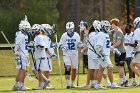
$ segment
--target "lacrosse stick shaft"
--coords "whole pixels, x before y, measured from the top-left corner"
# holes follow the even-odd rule
[[[79,69],[80,69],[80,52],[78,51],[78,72],[77,73],[78,75],[77,75],[77,86],[79,85]],[[82,31],[80,30],[80,42],[81,42],[81,35],[82,35]],[[80,23],[80,26],[81,26],[81,23]],[[78,50],[79,50],[79,49]]]
[[[62,76],[61,67],[60,59],[59,50],[57,46],[57,54],[58,58],[57,56],[58,60],[58,62],[59,68],[60,78],[61,80],[60,79],[61,83],[61,88],[63,88]],[[57,36],[57,34],[55,34],[56,44],[58,43]]]

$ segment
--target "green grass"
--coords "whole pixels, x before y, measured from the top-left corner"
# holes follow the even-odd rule
[[[58,62],[57,60],[53,60],[53,72],[52,70],[51,74],[57,74],[55,75],[51,75],[50,80],[51,78],[51,85],[55,86],[55,90],[45,90],[29,91],[24,91],[24,93],[47,93],[45,92],[52,93],[83,93],[87,93],[91,92],[100,93],[106,93],[104,92],[111,93],[131,93],[129,92],[138,93],[136,92],[140,91],[140,88],[136,87],[115,89],[102,90],[88,89],[79,89],[81,88],[75,89],[68,89],[70,90],[65,89],[65,82],[64,75],[63,76],[63,88],[61,88],[60,82],[59,71]],[[14,56],[13,52],[10,50],[0,50],[0,76],[15,76],[17,74],[17,70],[15,69]],[[15,79],[14,77],[0,77],[0,93],[15,93],[11,89]],[[38,83],[38,81],[37,80],[33,78],[33,82],[30,82],[30,81],[26,79],[24,84],[30,88],[32,88],[37,87]],[[85,83],[86,81],[86,75],[84,75],[80,74],[79,86]],[[63,74],[64,74],[64,69],[62,57],[62,52],[60,52],[61,64],[62,75]],[[80,63],[80,73],[82,73],[83,65],[82,58],[81,56]],[[119,82],[118,73],[117,73],[113,75],[115,76],[114,78],[115,82]],[[31,69],[31,65],[28,69],[29,73],[32,74]],[[111,53],[111,59],[114,64],[114,62],[113,57]],[[117,72],[116,67],[115,65],[114,71]],[[104,79],[102,83],[104,84]],[[32,59],[31,62],[32,64]],[[128,77],[128,74],[127,75]],[[20,91],[22,93],[23,91],[22,92]]]
[[[46,92],[51,93],[138,93],[140,90],[140,88],[138,87],[123,87],[119,89],[112,89],[108,88],[107,90],[103,90],[89,89],[84,89],[80,88],[74,89],[66,89],[65,86],[65,80],[63,75],[63,88],[61,88],[60,81],[60,77],[57,75],[53,75],[49,78],[51,79],[51,85],[52,85],[56,88],[53,90],[38,90],[22,91],[16,92],[18,91],[14,91],[10,90],[12,89],[12,86],[14,82],[15,78],[11,77],[1,77],[0,80],[0,93],[17,93],[15,92],[20,93],[48,93]],[[33,82],[29,81],[26,77],[25,81],[25,85],[29,87],[30,88],[34,88],[38,86],[38,82],[33,76]],[[86,81],[86,75],[82,75],[81,73],[79,81],[79,85],[81,85],[85,83]],[[115,82],[118,82],[119,78],[118,80],[118,74],[114,74],[115,78]],[[104,80],[103,78],[102,83],[104,86]]]

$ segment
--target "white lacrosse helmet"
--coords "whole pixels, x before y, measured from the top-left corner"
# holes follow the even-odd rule
[[[110,22],[106,20],[102,20],[101,22],[101,26],[102,28],[106,27],[110,27],[111,26]]]
[[[31,28],[32,32],[32,35],[34,35],[38,34],[41,30],[41,25],[39,24],[34,24],[34,26],[33,24]]]
[[[49,24],[42,24],[41,27],[42,25],[42,29],[46,34],[48,36],[50,36],[53,29]]]
[[[136,27],[140,26],[140,17],[136,17],[138,18],[135,18],[134,22],[133,20],[134,28],[138,28]]]
[[[70,22],[66,23],[66,30],[70,30],[73,31],[75,26],[74,23],[75,22]]]
[[[101,27],[101,25],[100,21],[96,20],[95,20],[92,25],[94,26],[92,27],[96,28],[94,29],[100,31]]]
[[[26,32],[30,31],[31,26],[27,19],[27,16],[25,14],[25,19],[23,21],[22,19],[19,25],[19,30]]]

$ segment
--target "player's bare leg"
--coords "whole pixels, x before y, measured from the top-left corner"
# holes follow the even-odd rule
[[[104,68],[100,66],[99,68],[98,77],[98,84],[96,85],[95,86],[96,89],[105,89],[101,84],[103,74]]]
[[[113,83],[113,68],[111,67],[109,68],[108,69],[108,76],[111,83]]]
[[[111,83],[109,79],[108,78],[108,69],[105,69],[103,73],[103,77],[106,83],[107,88],[108,87],[111,87]]]
[[[94,86],[94,71],[95,73],[94,69],[89,69],[89,73],[91,84],[92,89]]]
[[[120,80],[120,84],[121,86],[125,85],[126,81],[125,75],[124,68],[123,66],[117,66],[117,67],[119,74]],[[124,81],[124,79],[125,79],[125,80]]]
[[[71,88],[76,88],[77,86],[76,87],[74,83],[76,76],[76,69],[74,69],[72,68],[71,81],[72,79]]]
[[[108,76],[111,83],[111,87],[114,88],[119,88],[121,86],[118,86],[115,82],[114,84],[113,77],[113,67],[109,67],[108,70]]]
[[[137,67],[137,63],[135,63],[131,62],[130,66],[133,71],[138,77],[139,78],[138,83],[137,85],[140,86],[140,73]]]

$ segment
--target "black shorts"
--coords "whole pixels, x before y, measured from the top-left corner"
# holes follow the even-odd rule
[[[84,67],[88,69],[88,56],[87,55],[83,55],[83,63]]]
[[[115,52],[115,65],[118,66],[124,66],[125,62],[126,53],[121,53],[121,55],[119,57]]]

